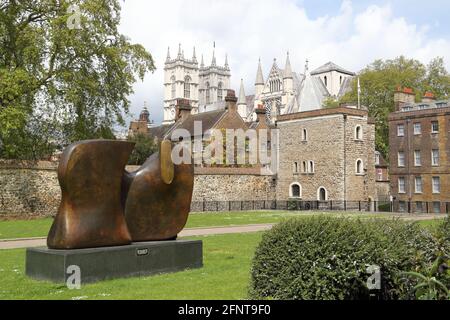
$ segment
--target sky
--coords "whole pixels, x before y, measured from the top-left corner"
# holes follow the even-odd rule
[[[303,0],[167,0],[163,1],[123,0],[120,32],[130,38],[131,42],[142,44],[153,56],[157,70],[146,75],[144,81],[138,81],[134,86],[135,93],[129,97],[132,103],[130,120],[138,117],[146,100],[152,119],[157,123],[162,122],[163,106],[163,68],[169,46],[172,58],[176,55],[180,42],[186,57],[191,57],[195,45],[198,60],[203,53],[206,65],[210,65],[214,42],[217,65],[223,65],[227,53],[231,71],[231,87],[238,94],[241,77],[244,82],[246,95],[253,94],[258,60],[261,59],[264,74],[266,78],[275,57],[280,68],[284,68],[287,51],[289,54],[293,71],[304,72],[305,60],[309,60],[310,70],[332,61],[346,69],[357,72],[376,59],[388,59],[403,55],[427,63],[436,56],[444,57],[447,69],[450,70],[450,1],[446,0]]]

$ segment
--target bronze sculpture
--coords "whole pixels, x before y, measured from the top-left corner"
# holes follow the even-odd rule
[[[109,140],[88,140],[75,143],[66,148],[62,156],[58,170],[58,177],[62,192],[62,199],[59,209],[49,233],[47,240],[48,247],[52,249],[70,249],[125,245],[135,241],[166,240],[176,238],[178,233],[186,224],[191,202],[193,186],[193,164],[174,165],[171,158],[172,143],[167,140],[161,141],[160,152],[154,154],[136,172],[128,173],[124,167],[135,144],[128,142]]]

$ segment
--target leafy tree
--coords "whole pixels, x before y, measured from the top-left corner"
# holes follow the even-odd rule
[[[448,98],[450,87],[450,76],[445,68],[443,58],[434,58],[427,67],[417,60],[405,58],[401,56],[392,60],[376,60],[365,68],[359,74],[361,89],[361,104],[367,107],[369,112],[369,116],[374,117],[376,124],[376,148],[386,157],[388,157],[389,143],[389,126],[387,121],[389,113],[394,111],[394,102],[393,97],[395,89],[399,86],[413,88],[416,93],[416,99],[418,102],[426,91],[432,91],[438,99]],[[357,82],[355,78],[352,86],[352,90],[340,99],[339,103],[344,102],[353,102],[357,101]]]
[[[0,0],[0,140],[2,144],[0,156],[12,158],[35,158],[42,157],[54,147],[65,145],[76,140],[92,138],[113,138],[112,129],[115,125],[124,125],[124,114],[128,114],[130,103],[128,97],[132,92],[133,83],[144,77],[145,73],[155,69],[152,57],[141,45],[132,43],[117,30],[120,20],[120,4],[118,0],[19,0]],[[70,22],[79,18],[79,26]]]
[[[153,138],[141,133],[137,133],[130,138],[129,141],[135,142],[135,146],[133,151],[129,159],[129,165],[141,165],[145,162],[148,157],[158,150],[158,146],[155,143]]]

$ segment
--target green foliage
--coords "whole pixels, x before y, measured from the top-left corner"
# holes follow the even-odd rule
[[[134,142],[135,142],[135,146],[131,155],[129,159],[129,165],[142,165],[146,161],[149,156],[158,150],[158,146],[155,143],[153,139],[147,135],[140,133],[138,133],[128,140]]]
[[[144,78],[145,73],[155,69],[152,57],[141,45],[133,44],[118,31],[120,20],[120,2],[116,0],[62,0],[20,1],[0,0],[0,129],[0,139],[3,145],[0,156],[10,158],[40,158],[51,152],[53,148],[66,145],[76,140],[95,138],[111,138],[113,125],[124,125],[123,115],[128,113],[130,102],[127,97],[132,93],[132,83]],[[81,16],[81,29],[69,28],[67,23],[74,13],[67,11],[71,4],[79,5]],[[19,115],[18,119],[10,116],[15,114]]]
[[[251,275],[250,297],[256,299],[368,299],[371,294],[366,284],[370,274],[367,273],[367,268],[372,265],[379,266],[381,271],[381,289],[379,294],[382,299],[414,299],[414,281],[406,281],[400,276],[399,271],[410,271],[421,272],[430,266],[435,260],[441,245],[430,232],[413,223],[408,223],[396,220],[379,220],[339,219],[327,217],[313,217],[301,219],[292,219],[281,223],[265,234],[255,253]],[[450,248],[450,243],[445,243],[446,249]]]
[[[359,74],[361,89],[361,105],[368,107],[369,115],[375,119],[376,123],[376,148],[386,157],[388,157],[389,143],[389,129],[387,120],[389,113],[394,111],[394,102],[393,97],[395,89],[399,86],[413,88],[416,93],[416,99],[418,102],[426,91],[432,91],[438,99],[444,99],[448,98],[450,89],[450,76],[445,67],[443,58],[437,57],[427,66],[416,60],[406,58],[402,56],[392,60],[377,60],[362,70]],[[357,102],[357,82],[355,78],[352,86],[352,90],[340,99],[339,103],[344,102]]]

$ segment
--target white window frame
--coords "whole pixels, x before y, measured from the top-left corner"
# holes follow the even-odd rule
[[[361,125],[357,125],[355,128],[355,140],[360,141],[364,140],[363,139],[363,132],[362,127]]]
[[[405,132],[405,125],[403,124],[398,124],[397,127],[397,136],[399,137],[403,137]],[[400,133],[400,128],[402,128],[402,133]]]
[[[419,150],[414,150],[414,166],[419,167],[422,165],[421,158],[421,151]]]
[[[405,152],[403,151],[398,151],[397,157],[398,161],[398,167],[403,167],[401,168],[405,167],[406,160],[405,159]],[[402,157],[403,161],[403,164],[401,164],[400,159],[401,159],[400,155],[404,156]]]
[[[364,175],[364,164],[362,159],[357,159],[355,163],[355,174],[358,175]],[[361,168],[358,167],[358,163],[360,162],[360,164]],[[358,173],[359,169],[361,169],[360,172],[359,171]]]
[[[406,192],[406,182],[405,177],[399,177],[398,180],[398,193],[401,194],[405,194]],[[401,186],[403,186],[402,190],[401,187]],[[400,182],[403,181],[403,183]]]
[[[415,177],[415,192],[416,194],[420,194],[423,193],[423,181],[422,177]],[[417,187],[419,186],[418,181],[420,181],[420,188]]]
[[[436,166],[434,167],[441,165],[439,164],[440,162],[440,153],[439,149],[432,149],[431,154],[431,162],[432,166]],[[437,161],[434,160],[436,160],[435,157],[435,152],[437,152]]]
[[[326,188],[322,186],[320,186],[317,190],[317,200],[320,201],[328,201],[328,192]],[[323,189],[325,190],[325,200],[320,200],[320,190]]]
[[[431,121],[431,132],[432,134],[436,134],[439,133],[439,122],[437,121]],[[436,124],[437,124],[437,130],[434,130],[433,125]]]
[[[422,133],[421,124],[420,122],[417,122],[413,124],[414,135],[420,135]],[[418,129],[418,130],[415,129],[419,128]]]
[[[440,177],[436,176],[435,176],[433,177],[432,178],[432,193],[435,194],[440,194],[441,190],[441,188]],[[439,182],[438,183],[436,187],[435,181]]]

